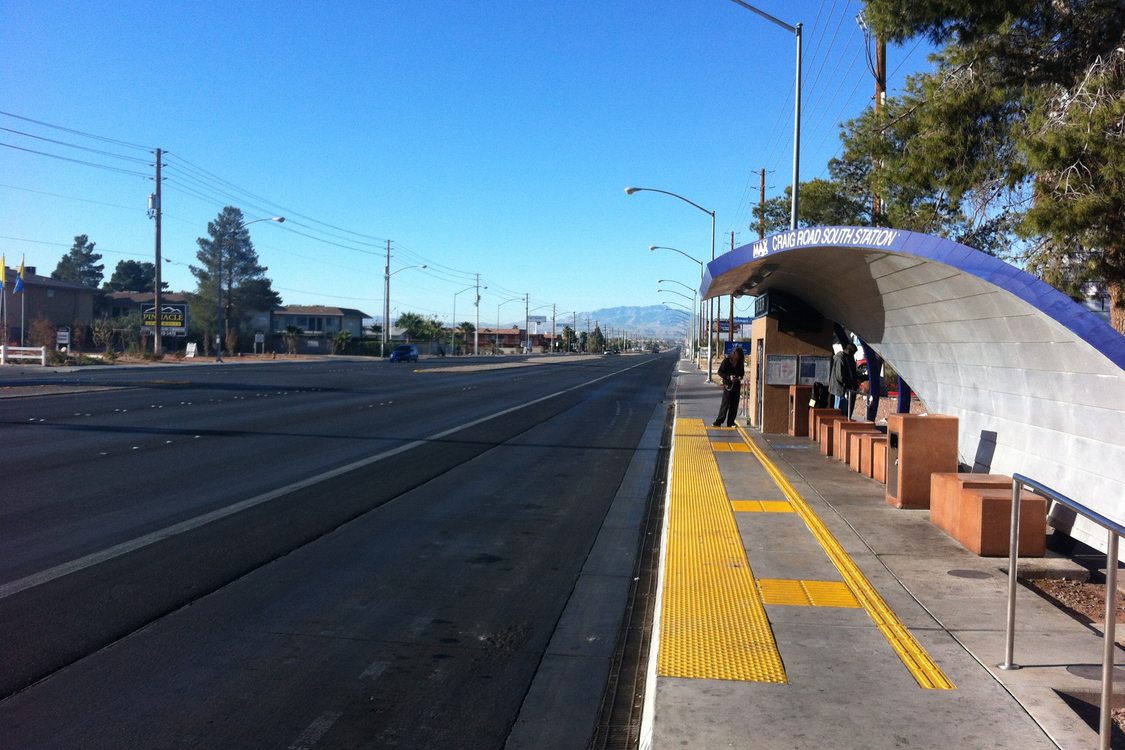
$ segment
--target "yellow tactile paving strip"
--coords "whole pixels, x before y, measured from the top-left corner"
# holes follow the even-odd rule
[[[703,420],[679,418],[676,422],[668,522],[668,531],[660,640],[657,669],[660,676],[787,683],[784,667],[735,522]]]
[[[738,500],[731,500],[731,507],[734,512],[754,512],[777,513],[791,513],[795,512],[793,506],[787,501]]]
[[[951,682],[885,602],[816,514],[780,471],[743,430],[739,429],[744,441],[784,493],[839,571],[851,593],[869,615],[908,669],[922,687],[932,689],[956,689]]]
[[[857,608],[861,606],[845,583],[838,581],[818,581],[779,579],[757,579],[763,602],[767,605]]]
[[[711,447],[714,452],[732,452],[749,453],[750,451],[748,447],[744,443],[738,442],[712,442]]]

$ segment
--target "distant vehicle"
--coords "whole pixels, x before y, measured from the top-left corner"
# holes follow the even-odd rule
[[[396,346],[389,358],[390,362],[418,362],[418,350],[416,345],[410,344]]]

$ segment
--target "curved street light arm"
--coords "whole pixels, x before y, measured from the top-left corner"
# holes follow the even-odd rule
[[[631,195],[635,193],[644,191],[661,193],[678,199],[693,206],[714,218],[715,212],[705,208],[683,196],[666,190],[640,187],[627,187],[625,191],[627,195]]]
[[[689,285],[683,283],[676,280],[666,279],[659,279],[657,283],[674,283],[679,285],[690,291],[694,294],[697,290],[693,288]]]
[[[657,289],[657,293],[670,293],[675,294],[689,300],[694,304],[694,298],[674,290],[662,289]]]

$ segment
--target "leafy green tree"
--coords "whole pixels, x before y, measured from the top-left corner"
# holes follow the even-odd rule
[[[284,335],[288,355],[296,354],[298,342],[300,337],[305,332],[298,326],[288,325]]]
[[[227,205],[208,226],[209,237],[196,239],[199,247],[196,257],[202,265],[189,267],[197,282],[197,311],[209,319],[214,330],[214,311],[219,284],[222,288],[223,318],[225,322],[224,340],[227,350],[234,350],[239,333],[254,313],[272,309],[281,303],[281,298],[272,288],[271,281],[264,275],[268,269],[260,264],[241,210]],[[209,302],[212,312],[205,313]]]
[[[103,277],[104,265],[96,262],[102,259],[102,255],[95,252],[95,243],[89,241],[86,234],[75,236],[73,245],[68,253],[61,258],[56,268],[51,274],[51,278],[95,288],[101,283]]]
[[[457,330],[460,334],[460,340],[465,348],[468,348],[469,344],[476,329],[475,325],[471,322],[467,321],[463,321],[457,328]],[[454,353],[456,353],[456,334],[455,339]]]
[[[442,329],[441,325],[436,319],[424,317],[415,313],[408,312],[402,314],[395,322],[395,326],[405,330],[408,337],[412,340],[433,340],[440,334]]]
[[[969,231],[960,240],[972,245],[1013,246],[1014,234],[1025,240],[1029,267],[1064,289],[1100,276],[1111,297],[1111,323],[1125,333],[1125,234],[1122,230],[1125,181],[1122,176],[1123,103],[1125,99],[1125,17],[1120,0],[999,0],[982,4],[958,0],[868,0],[867,13],[877,31],[892,42],[923,35],[942,47],[936,72],[914,79],[896,106],[888,106],[884,121],[862,128],[868,135],[868,147],[857,147],[881,166],[873,183],[942,196],[946,203],[931,208],[962,213]],[[886,135],[892,157],[881,164],[872,134]]]
[[[343,330],[336,333],[332,339],[333,353],[336,354],[340,354],[344,352],[347,347],[352,335],[350,331]]]
[[[798,226],[844,226],[867,225],[871,222],[869,198],[865,203],[862,195],[858,196],[842,181],[816,179],[801,184],[798,212]],[[784,194],[767,200],[764,205],[756,205],[753,209],[754,227],[758,226],[764,214],[766,235],[789,229],[791,217],[791,187],[786,187]],[[831,174],[834,164],[843,164],[834,159],[829,166]]]
[[[576,337],[574,329],[568,325],[564,327],[561,338],[563,350],[569,352],[574,348],[576,343]]]
[[[151,291],[155,284],[155,267],[153,263],[130,260],[123,260],[118,263],[109,281],[103,285],[103,290],[116,292],[125,291],[140,292]],[[168,288],[168,284],[162,281],[160,289],[164,290]]]
[[[604,335],[599,326],[595,326],[593,331],[589,338],[587,350],[592,353],[603,353],[606,348],[606,340]]]

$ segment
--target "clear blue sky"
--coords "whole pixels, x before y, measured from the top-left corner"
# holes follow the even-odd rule
[[[174,290],[194,290],[195,241],[225,204],[237,205],[249,220],[282,213],[288,222],[251,226],[254,245],[284,303],[351,306],[378,317],[382,307],[385,240],[392,239],[392,271],[426,262],[429,270],[406,269],[392,277],[391,309],[451,319],[455,294],[482,278],[481,325],[495,324],[498,303],[528,292],[531,308],[556,303],[559,315],[617,306],[684,301],[656,291],[658,278],[696,284],[699,268],[678,254],[646,248],[663,244],[709,260],[711,218],[684,203],[652,192],[625,196],[626,185],[667,189],[717,212],[718,251],[753,240],[751,204],[758,200],[758,169],[767,168],[768,195],[779,195],[791,181],[794,36],[728,0],[517,0],[374,2],[191,2],[0,0],[0,128],[0,247],[12,267],[25,260],[48,275],[79,233],[98,243],[107,281],[119,260],[153,260],[154,229],[144,210],[153,186],[150,149],[164,148],[164,276]],[[826,175],[827,161],[839,151],[838,123],[861,113],[874,89],[856,16],[861,2],[756,2],[786,23],[804,23],[802,180]],[[927,68],[927,47],[913,44],[887,52],[893,95],[907,74]],[[472,320],[472,292],[457,296],[457,320]],[[505,325],[522,318],[524,305],[512,302],[501,310]],[[77,164],[10,146],[100,165]]]

